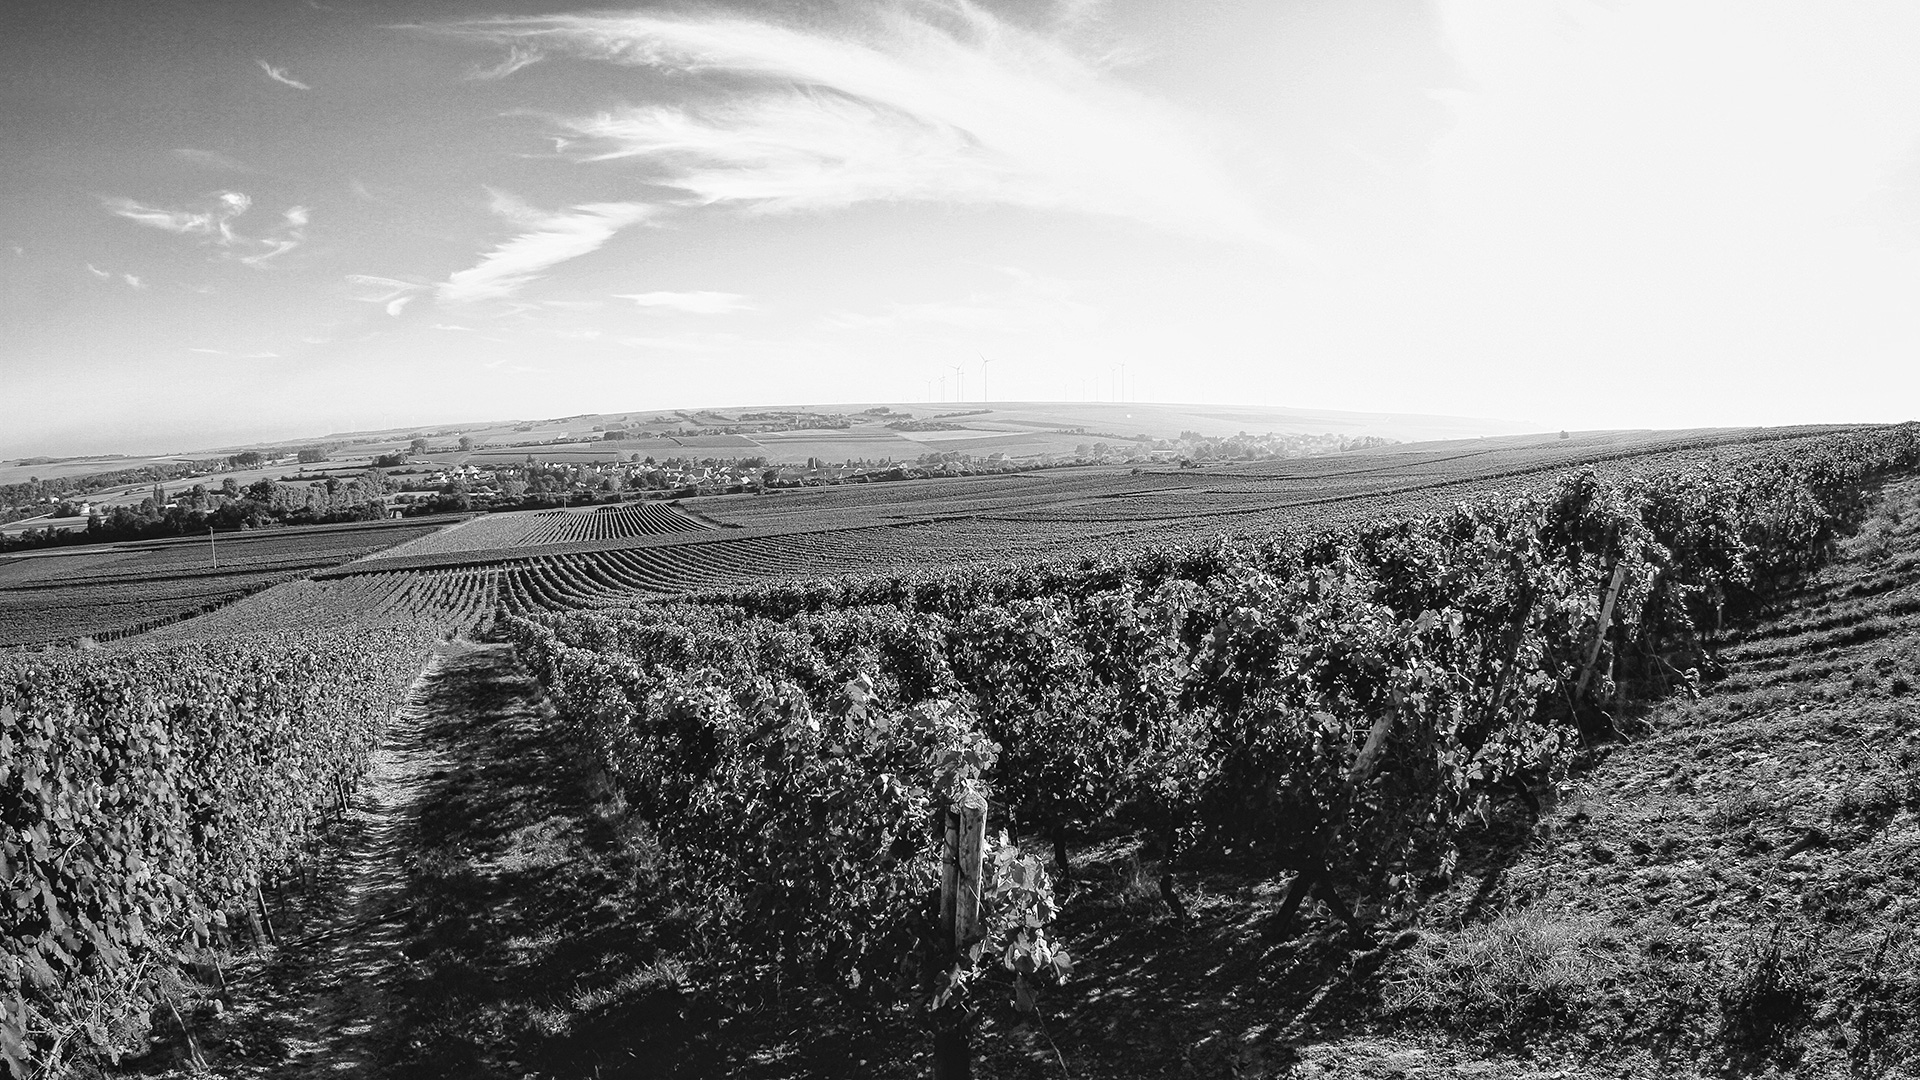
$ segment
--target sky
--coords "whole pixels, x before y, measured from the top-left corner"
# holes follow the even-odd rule
[[[485,0],[12,0],[0,8],[0,456],[185,450],[326,432],[665,408],[841,401],[1140,400],[1495,417],[1570,429],[1906,420],[1920,407],[1920,4],[1733,0],[799,0],[590,6]]]

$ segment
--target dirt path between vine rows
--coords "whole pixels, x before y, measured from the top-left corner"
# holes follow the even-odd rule
[[[216,975],[213,993],[199,1001],[192,1021],[196,1046],[216,1075],[239,1078],[326,1076],[352,1078],[379,1076],[381,1021],[390,1009],[388,990],[404,960],[402,920],[417,822],[434,778],[447,770],[450,748],[432,737],[433,717],[448,708],[451,686],[475,665],[492,660],[487,647],[451,641],[436,648],[373,756],[371,771],[331,839],[329,853],[307,879],[276,890],[267,902],[278,946],[238,959],[233,969]]]
[[[114,1075],[230,1078],[335,1077],[353,1080],[426,1077],[633,1076],[661,1039],[635,1035],[635,1022],[674,1025],[682,970],[661,958],[656,938],[674,922],[659,918],[652,846],[610,787],[556,737],[543,695],[507,644],[458,640],[437,647],[375,755],[372,772],[313,872],[268,894],[267,903],[279,944],[243,955],[183,994],[183,1018],[207,1067],[196,1071],[179,1027],[162,1018],[152,1054],[114,1069]]]

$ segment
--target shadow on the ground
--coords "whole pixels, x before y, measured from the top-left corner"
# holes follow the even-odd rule
[[[677,921],[659,899],[651,844],[627,822],[612,788],[570,754],[550,730],[538,689],[514,662],[509,646],[491,644],[450,662],[432,695],[422,737],[458,754],[430,776],[412,838],[413,855],[397,918],[403,943],[379,1040],[394,1076],[641,1075],[649,1059],[668,1055],[691,1027],[678,986],[683,972],[671,955]]]

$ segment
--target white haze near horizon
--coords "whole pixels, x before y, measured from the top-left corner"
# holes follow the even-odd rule
[[[471,13],[453,0],[396,0],[376,19],[316,6],[275,11],[233,0],[80,23],[32,0],[0,59],[23,75],[5,90],[7,204],[0,219],[0,455],[148,452],[454,421],[805,401],[947,401],[978,398],[982,360],[997,400],[1112,400],[1160,400],[1507,418],[1542,430],[1903,420],[1920,398],[1920,7],[1897,3],[1326,2],[1093,0],[1034,5],[894,0],[787,5],[739,2],[627,11]],[[179,49],[147,47],[159,27]]]

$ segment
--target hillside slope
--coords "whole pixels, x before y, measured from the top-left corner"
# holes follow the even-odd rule
[[[1616,721],[1632,738],[1590,771],[1537,827],[1490,831],[1491,842],[1422,917],[1423,940],[1384,970],[1376,1004],[1389,1026],[1460,1049],[1532,1052],[1570,1058],[1594,1075],[1769,1073],[1815,1076],[1914,1076],[1920,1069],[1920,702],[1912,693],[1920,675],[1920,480],[1909,478],[1885,489],[1882,509],[1777,618],[1735,636],[1718,652],[1725,669],[1698,698]],[[1369,1075],[1381,1056],[1407,1052],[1388,1044],[1332,1045],[1311,1056],[1345,1075]],[[1428,1063],[1404,1074],[1452,1075],[1452,1070]]]

